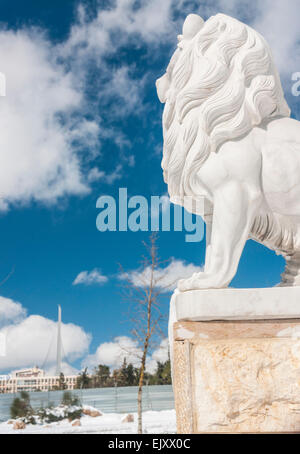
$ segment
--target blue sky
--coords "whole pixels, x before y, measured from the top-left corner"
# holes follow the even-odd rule
[[[42,325],[52,335],[58,304],[62,305],[64,322],[76,325],[74,332],[69,325],[68,361],[77,368],[105,360],[115,351],[116,337],[130,335],[126,304],[120,298],[118,262],[127,270],[136,270],[143,250],[142,242],[149,235],[142,232],[99,232],[96,228],[96,202],[99,196],[106,194],[117,197],[119,187],[127,187],[129,195],[164,195],[167,191],[160,166],[162,145],[161,115],[162,107],[156,96],[155,81],[164,71],[174,48],[183,20],[188,13],[197,12],[205,18],[218,12],[228,13],[258,28],[271,44],[282,78],[287,99],[293,111],[293,117],[297,117],[299,100],[291,95],[291,74],[299,69],[298,48],[299,34],[296,20],[298,12],[295,0],[283,6],[281,2],[225,1],[130,1],[49,1],[19,0],[1,0],[0,55],[0,70],[7,76],[7,96],[0,99],[0,123],[5,136],[0,141],[0,191],[1,197],[0,280],[13,273],[0,287],[3,306],[12,310],[12,315],[0,315],[0,327],[7,336],[8,357],[0,358],[0,372],[43,362],[43,352],[48,349],[46,338],[41,338]],[[237,274],[231,285],[237,287],[262,287],[276,285],[284,266],[283,258],[250,240],[244,251]],[[185,232],[161,232],[159,239],[160,257],[181,261],[182,267],[190,265],[201,266],[204,260],[205,243],[188,243],[184,241]],[[79,272],[95,270],[107,279],[102,283],[71,285]],[[163,312],[168,312],[168,296],[162,300]],[[281,24],[282,36],[276,33],[276,24]],[[115,366],[119,361],[114,357],[110,365]],[[8,300],[22,304],[13,307]],[[73,349],[72,342],[79,344]]]

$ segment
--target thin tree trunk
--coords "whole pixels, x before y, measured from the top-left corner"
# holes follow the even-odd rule
[[[152,244],[151,255],[152,262],[151,265],[151,278],[150,282],[147,306],[147,328],[142,357],[141,364],[139,381],[138,396],[138,434],[142,434],[142,397],[143,383],[147,353],[148,353],[149,341],[151,337],[151,317],[152,297],[154,274],[154,265],[155,251]]]
[[[143,433],[142,422],[142,397],[143,385],[145,368],[147,352],[148,351],[149,339],[147,335],[144,346],[143,354],[141,362],[140,373],[139,381],[138,394],[138,434],[142,434]]]
[[[143,386],[144,370],[144,366],[143,364],[141,365],[139,381],[138,394],[138,434],[142,434],[142,394]]]
[[[151,248],[150,253],[151,257],[151,261],[146,261],[144,268],[147,269],[150,265],[151,271],[149,283],[142,292],[137,286],[133,285],[129,278],[128,283],[129,288],[133,287],[134,289],[139,291],[138,303],[141,304],[143,312],[140,326],[140,320],[136,319],[137,328],[133,331],[137,337],[139,342],[141,342],[142,350],[142,354],[139,371],[139,373],[137,403],[138,411],[138,434],[143,434],[142,415],[142,400],[143,384],[146,371],[146,362],[151,339],[159,319],[159,317],[153,321],[152,304],[156,304],[157,294],[153,292],[156,284],[154,273],[155,270],[158,266],[158,262],[156,254],[156,247],[155,245],[156,237],[151,235]],[[145,321],[146,326],[144,327],[143,322]]]

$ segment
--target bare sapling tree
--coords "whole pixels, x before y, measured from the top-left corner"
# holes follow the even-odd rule
[[[142,242],[147,250],[147,255],[142,257],[141,265],[139,270],[132,273],[122,273],[125,283],[123,286],[123,296],[131,303],[130,312],[130,317],[133,327],[131,332],[135,339],[137,346],[134,353],[138,358],[139,362],[139,376],[137,401],[138,411],[138,433],[143,434],[142,415],[142,398],[147,358],[153,349],[157,344],[157,340],[160,336],[164,337],[161,323],[165,320],[160,309],[161,294],[170,291],[175,282],[170,283],[164,269],[167,261],[161,261],[158,255],[157,242],[157,234],[151,234],[149,243]],[[133,351],[127,353],[133,354]]]

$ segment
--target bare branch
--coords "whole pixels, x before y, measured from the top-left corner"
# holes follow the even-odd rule
[[[131,333],[135,338],[139,347],[135,352],[140,361],[138,397],[138,432],[142,434],[142,390],[147,356],[152,349],[155,341],[154,337],[156,333],[160,335],[162,331],[159,325],[164,318],[159,308],[160,304],[159,297],[162,293],[166,293],[166,289],[172,286],[172,284],[165,285],[162,280],[167,276],[163,271],[162,265],[166,264],[169,261],[163,261],[159,258],[158,253],[157,241],[158,237],[156,233],[152,233],[149,239],[149,243],[143,242],[147,252],[147,256],[142,257],[140,269],[136,273],[139,279],[135,283],[129,273],[124,272],[123,267],[119,265],[124,282],[122,286],[125,300],[129,302],[131,307],[131,315],[130,319],[133,326]]]
[[[0,280],[0,286],[4,284],[14,273],[15,272],[15,268],[13,265],[13,267],[9,273],[7,275],[1,282]]]

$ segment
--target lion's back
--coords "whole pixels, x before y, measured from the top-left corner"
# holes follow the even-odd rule
[[[266,127],[267,137],[268,141],[292,142],[300,144],[300,121],[291,118],[285,117],[277,118],[269,121]]]
[[[262,174],[263,190],[267,201],[272,210],[278,213],[291,216],[300,215],[299,210],[300,186],[300,122],[296,120],[287,118],[276,119],[269,123],[266,129],[266,136],[262,146]]]

